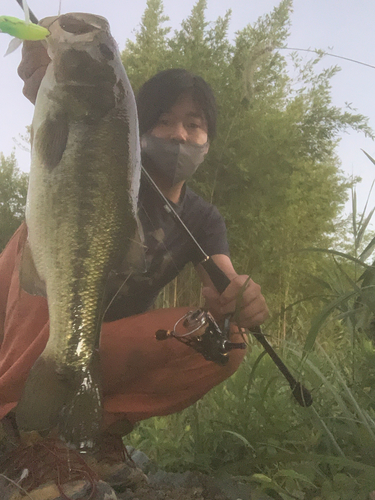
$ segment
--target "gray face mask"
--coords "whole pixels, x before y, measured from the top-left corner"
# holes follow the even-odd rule
[[[182,181],[186,181],[194,174],[198,167],[203,161],[209,147],[209,142],[202,145],[187,143],[182,144],[174,141],[156,137],[146,132],[141,139],[141,146],[142,164],[150,174],[154,173],[160,175],[169,183],[171,187]]]

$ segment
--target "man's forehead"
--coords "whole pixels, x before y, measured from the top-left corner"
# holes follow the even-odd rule
[[[184,116],[205,119],[205,115],[203,111],[197,102],[193,98],[190,94],[183,94],[168,111],[166,111],[162,114],[184,114]]]

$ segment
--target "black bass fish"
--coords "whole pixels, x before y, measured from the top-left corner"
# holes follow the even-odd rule
[[[74,426],[84,426],[87,420],[88,433],[100,425],[100,399],[97,352],[103,315],[106,304],[106,284],[111,271],[128,272],[143,265],[143,249],[137,219],[137,200],[140,178],[140,150],[135,99],[107,20],[92,14],[74,13],[45,19],[42,24],[52,33],[45,41],[51,60],[38,92],[32,126],[32,142],[31,163],[26,213],[28,236],[20,268],[20,284],[26,292],[47,296],[50,321],[50,336],[44,351],[33,367],[26,382],[25,390],[16,410],[17,424],[22,431],[48,431],[57,426],[66,428],[65,436],[69,441],[74,433]]]

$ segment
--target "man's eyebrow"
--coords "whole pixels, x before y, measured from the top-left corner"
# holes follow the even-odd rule
[[[205,118],[203,114],[199,112],[189,111],[185,116],[189,117],[198,118],[204,120],[205,120]],[[161,112],[160,118],[163,117],[164,117],[169,115],[173,113],[170,111],[166,111],[162,113]]]

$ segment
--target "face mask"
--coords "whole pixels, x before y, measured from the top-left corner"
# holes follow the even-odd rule
[[[141,145],[142,161],[143,165],[150,173],[154,172],[159,175],[170,184],[171,187],[190,178],[195,172],[200,164],[203,162],[209,146],[208,142],[202,145],[187,143],[182,144],[177,142],[165,139],[159,138],[147,133],[142,136],[141,141]]]

